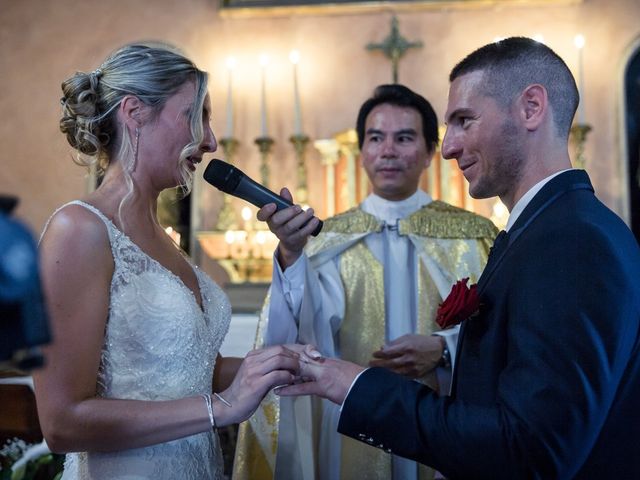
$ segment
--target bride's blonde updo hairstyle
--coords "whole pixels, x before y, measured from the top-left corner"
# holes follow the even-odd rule
[[[204,137],[202,122],[203,103],[207,92],[207,74],[196,67],[194,63],[172,47],[164,44],[131,44],[123,47],[111,54],[99,68],[89,73],[78,72],[62,83],[63,96],[61,100],[63,112],[60,122],[60,129],[72,147],[78,151],[78,163],[86,166],[97,162],[99,172],[103,173],[114,158],[118,158],[123,164],[123,170],[132,191],[133,186],[130,174],[135,168],[135,154],[136,142],[135,135],[118,122],[117,115],[118,108],[124,96],[135,95],[157,115],[168,100],[186,81],[193,80],[196,86],[196,96],[193,109],[190,113],[190,127],[193,140],[181,152],[179,162],[181,168],[182,186],[188,193],[194,176],[186,164],[186,158],[195,153]]]

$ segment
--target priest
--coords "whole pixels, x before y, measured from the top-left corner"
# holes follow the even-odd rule
[[[363,167],[371,183],[372,192],[358,207],[326,220],[321,235],[308,240],[318,221],[310,209],[305,211],[298,205],[276,212],[273,203],[262,208],[257,214],[280,240],[274,259],[274,271],[270,295],[259,326],[265,345],[300,342],[314,344],[324,356],[341,358],[365,366],[380,366],[421,382],[444,394],[448,394],[451,363],[457,340],[457,329],[440,332],[435,322],[436,310],[456,280],[467,276],[473,283],[479,278],[497,230],[490,220],[434,199],[419,188],[420,177],[431,161],[438,145],[438,124],[436,114],[427,100],[403,85],[380,85],[360,109],[356,126]],[[339,408],[326,400],[305,398],[282,398],[277,416],[277,402],[268,401],[247,426],[241,429],[234,479],[271,476],[256,469],[258,463],[276,478],[325,479],[355,478],[384,479],[412,479],[433,478],[435,471],[336,434]],[[291,200],[291,194],[284,188],[281,194]]]

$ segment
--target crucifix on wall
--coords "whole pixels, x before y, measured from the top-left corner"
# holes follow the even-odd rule
[[[421,48],[423,45],[422,41],[410,42],[401,35],[399,31],[397,16],[393,16],[391,20],[391,33],[384,39],[382,43],[369,43],[365,48],[370,51],[377,50],[381,50],[387,58],[391,60],[392,66],[392,73],[393,83],[398,83],[398,65],[400,60],[409,48]]]

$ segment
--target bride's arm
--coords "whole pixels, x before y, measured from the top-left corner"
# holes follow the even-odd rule
[[[109,304],[110,284],[114,266],[105,225],[91,213],[79,207],[69,207],[62,210],[53,218],[41,242],[41,272],[53,337],[53,343],[44,350],[46,366],[34,373],[37,403],[41,427],[50,449],[57,452],[84,451],[111,451],[140,447],[167,441],[209,430],[211,426],[204,398],[197,396],[169,401],[146,401],[96,398],[96,382]],[[272,386],[291,381],[293,375],[287,370],[297,370],[297,361],[294,354],[281,347],[275,349],[249,353],[234,382],[224,395],[232,404],[232,409],[213,397],[213,413],[219,426],[244,420],[253,412],[262,397]]]

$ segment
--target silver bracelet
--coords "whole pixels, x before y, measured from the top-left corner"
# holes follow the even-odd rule
[[[220,395],[218,393],[214,392],[213,391],[213,395],[228,407],[232,407],[232,405]]]
[[[207,410],[209,417],[211,428],[214,429],[216,428],[216,424],[215,419],[213,413],[211,395],[209,394],[201,394],[201,396],[204,400],[206,404]]]

